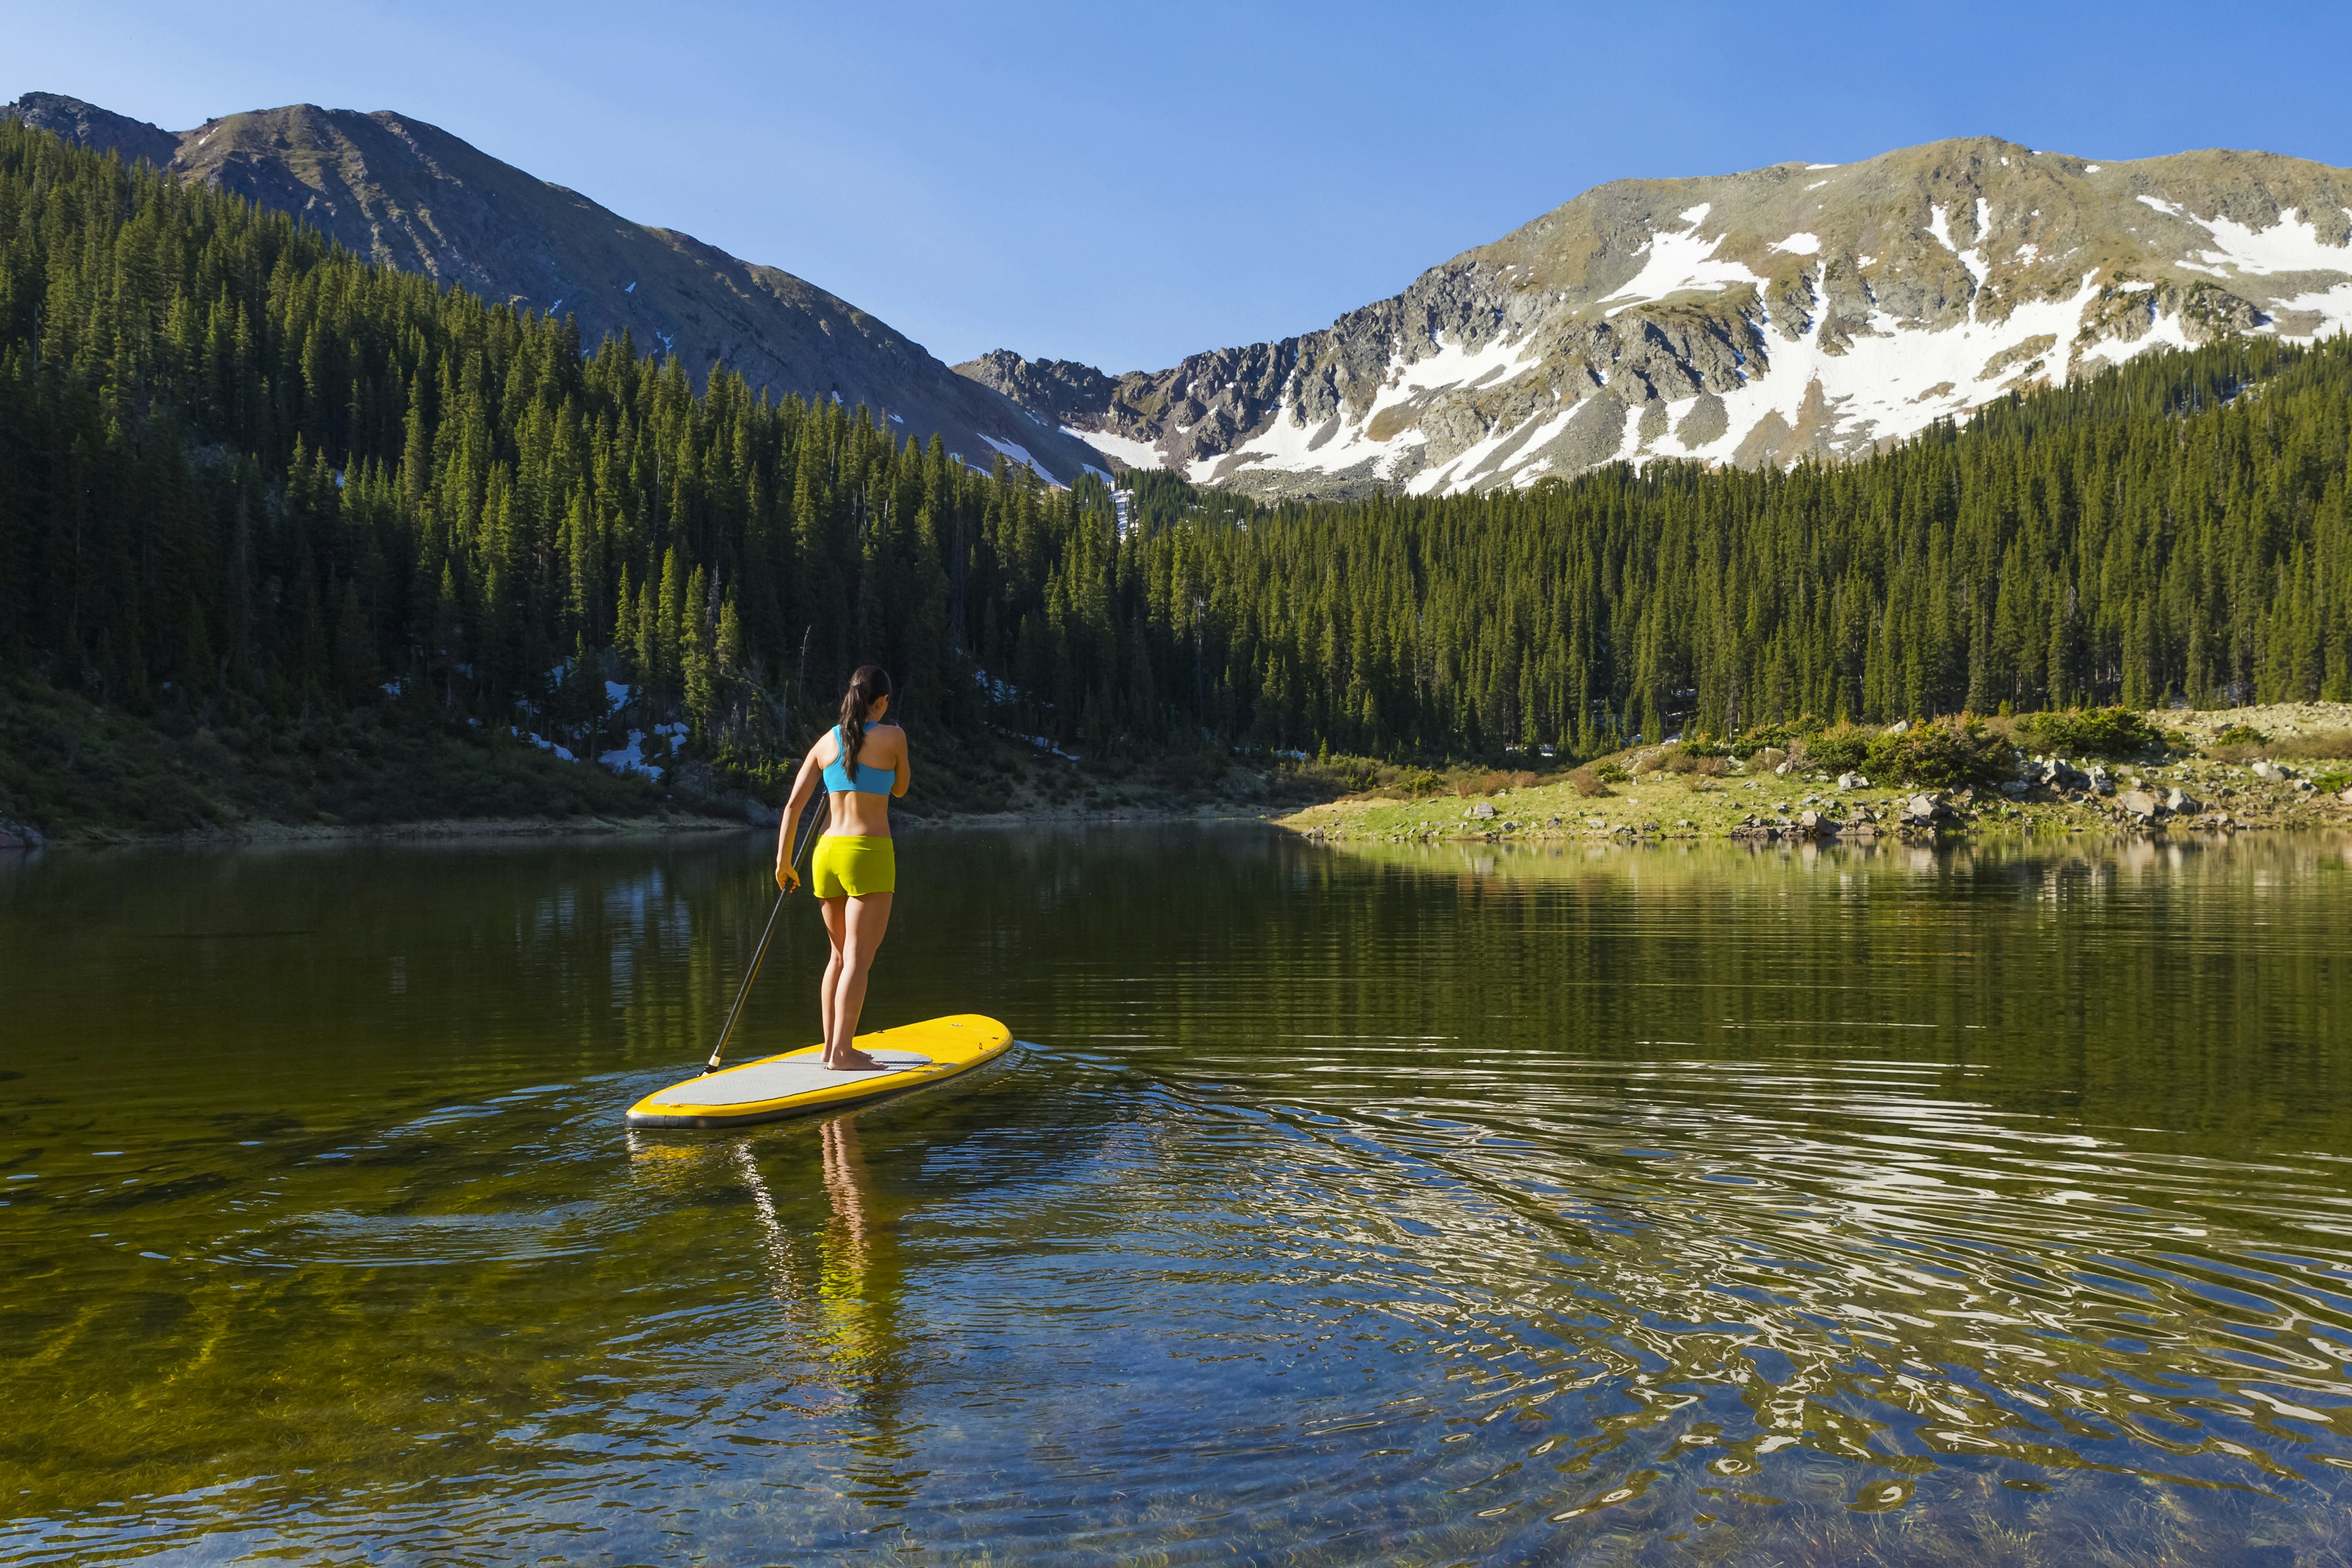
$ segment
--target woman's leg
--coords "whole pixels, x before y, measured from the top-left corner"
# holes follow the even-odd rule
[[[846,927],[846,897],[837,897],[820,900],[823,920],[830,942],[830,954],[823,974],[820,992],[821,1038],[825,1044],[824,1058],[829,1064],[833,1057],[832,1046],[835,997],[841,972]]]
[[[873,1058],[853,1047],[873,959],[887,927],[893,894],[877,893],[846,900],[844,940],[839,942],[840,969],[828,1026],[826,1065],[862,1067],[873,1065]]]

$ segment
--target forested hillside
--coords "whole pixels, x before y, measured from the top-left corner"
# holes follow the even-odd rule
[[[0,121],[0,669],[140,714],[219,725],[395,703],[448,724],[512,725],[586,752],[675,721],[684,749],[752,769],[819,723],[855,662],[888,665],[913,722],[974,735],[988,724],[1096,755],[1218,745],[1463,756],[1538,743],[1587,752],[1689,721],[1713,731],[1802,714],[1871,718],[2080,701],[2352,695],[2351,350],[2231,340],[2006,404],[1865,461],[1785,472],[1622,467],[1518,494],[1262,510],[1154,476],[1123,539],[1102,486],[1057,491],[1000,462],[992,475],[890,438],[857,410],[756,399],[723,373],[698,397],[683,368],[609,341],[584,353],[572,327],[362,262],[289,219]]]

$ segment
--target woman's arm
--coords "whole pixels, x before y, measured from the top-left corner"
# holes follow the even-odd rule
[[[815,746],[811,747],[797,774],[780,825],[775,880],[781,890],[788,892],[799,885],[801,879],[797,868],[793,863],[793,835],[797,822],[822,774]]]
[[[899,755],[895,771],[895,778],[891,792],[893,798],[902,797],[908,793],[911,780],[911,764],[910,745],[902,726],[899,730]]]

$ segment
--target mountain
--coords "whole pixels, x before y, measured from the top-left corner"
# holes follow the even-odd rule
[[[1408,289],[1304,336],[1192,355],[1170,370],[1108,376],[1092,367],[998,352],[956,368],[1123,462],[1266,494],[1459,493],[1572,473],[1615,459],[1692,458],[1748,467],[1858,455],[2025,386],[2060,384],[2158,346],[2200,343],[2231,330],[2300,340],[2352,327],[2352,172],[2273,154],[2214,151],[2109,163],[1976,137],[1933,143],[1846,165],[1789,163],[1719,177],[1612,182],[1422,275]]]
[[[868,406],[887,417],[895,433],[926,438],[935,430],[966,462],[986,468],[1000,452],[1064,484],[1105,460],[1080,441],[1037,421],[996,391],[961,375],[887,324],[787,271],[743,261],[681,232],[631,222],[578,194],[501,163],[441,129],[394,112],[361,113],[301,105],[232,115],[176,133],[58,94],[30,93],[0,111],[79,145],[151,163],[181,180],[200,181],[302,218],[362,257],[464,287],[491,300],[577,318],[585,342],[628,331],[640,349],[674,352],[698,380],[720,360],[756,387]]]

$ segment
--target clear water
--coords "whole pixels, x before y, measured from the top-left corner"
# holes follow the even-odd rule
[[[697,1064],[768,907],[761,842],[75,856],[0,865],[0,1561],[423,1563],[2343,1563],[2352,1547],[2352,855],[2336,840],[1790,855],[1718,846],[1558,853],[1440,847],[1372,858],[1245,829],[1120,829],[911,838],[870,1020],[985,1010],[1031,1041],[1010,1068],[846,1116],[728,1134],[628,1134],[620,1109]],[[797,908],[751,1011],[746,1051],[806,1043],[819,937]]]

